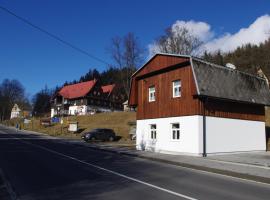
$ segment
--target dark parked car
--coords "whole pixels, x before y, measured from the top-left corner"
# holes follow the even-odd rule
[[[86,132],[86,133],[82,135],[82,139],[86,141],[93,141],[97,140],[108,141],[114,141],[115,139],[115,132],[111,129],[104,129],[98,128],[100,129],[94,129],[89,132]]]

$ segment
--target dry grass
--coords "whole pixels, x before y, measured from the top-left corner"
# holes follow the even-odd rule
[[[21,120],[20,122],[22,129],[35,131],[48,134],[48,135],[64,137],[79,139],[81,134],[92,129],[97,128],[111,128],[116,132],[117,136],[121,136],[123,141],[129,138],[130,125],[129,127],[128,122],[135,122],[136,118],[136,113],[132,112],[114,112],[112,113],[101,113],[89,116],[72,116],[63,118],[63,126],[59,123],[50,125],[52,126],[47,126],[40,125],[40,119],[36,118],[32,119],[31,123],[25,125]],[[68,126],[69,122],[73,122],[78,120],[79,124],[80,134],[74,134],[68,132]],[[5,122],[5,124],[15,126],[18,120],[10,120]]]

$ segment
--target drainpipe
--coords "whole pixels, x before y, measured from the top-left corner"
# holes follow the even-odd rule
[[[207,156],[206,149],[206,110],[205,105],[206,107],[207,98],[203,98],[202,100],[203,104],[203,155],[202,153],[203,157],[206,157]]]

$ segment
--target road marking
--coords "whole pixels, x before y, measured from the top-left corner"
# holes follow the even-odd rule
[[[3,134],[7,134],[7,133],[1,130],[0,129],[0,133]]]
[[[12,187],[10,183],[6,178],[1,168],[0,169],[0,178],[2,178],[3,182],[4,182],[2,186],[0,187],[5,187],[10,196],[11,199],[14,200],[18,200],[17,196]]]
[[[10,138],[0,138],[0,140],[16,140],[20,139],[21,140],[56,140],[58,139],[46,138],[23,138],[14,137]]]
[[[18,140],[22,142],[36,147],[44,150],[55,154],[78,162],[92,167],[96,168],[100,170],[105,171],[112,174],[122,177],[135,182],[145,185],[158,190],[174,195],[185,199],[192,200],[199,200],[197,199],[180,193],[175,192],[171,190],[160,187],[147,182],[145,182],[135,178],[122,174],[115,171],[110,170],[91,163],[80,160],[74,157],[70,156],[64,154],[53,150],[42,146],[30,143],[25,141],[21,141],[21,138],[20,138],[16,140]]]

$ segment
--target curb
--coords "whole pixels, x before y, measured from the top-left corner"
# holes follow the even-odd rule
[[[96,150],[100,150],[106,152],[134,157],[145,159],[153,161],[182,167],[200,171],[212,173],[222,175],[228,176],[236,178],[243,179],[251,181],[259,182],[261,183],[270,184],[270,178],[266,178],[264,177],[247,174],[224,170],[208,167],[196,165],[180,162],[176,162],[168,160],[161,159],[159,158],[155,158],[137,154],[135,154],[127,152],[123,152],[115,150],[92,146],[86,146],[89,148]],[[76,145],[80,145],[82,144],[78,144]]]

